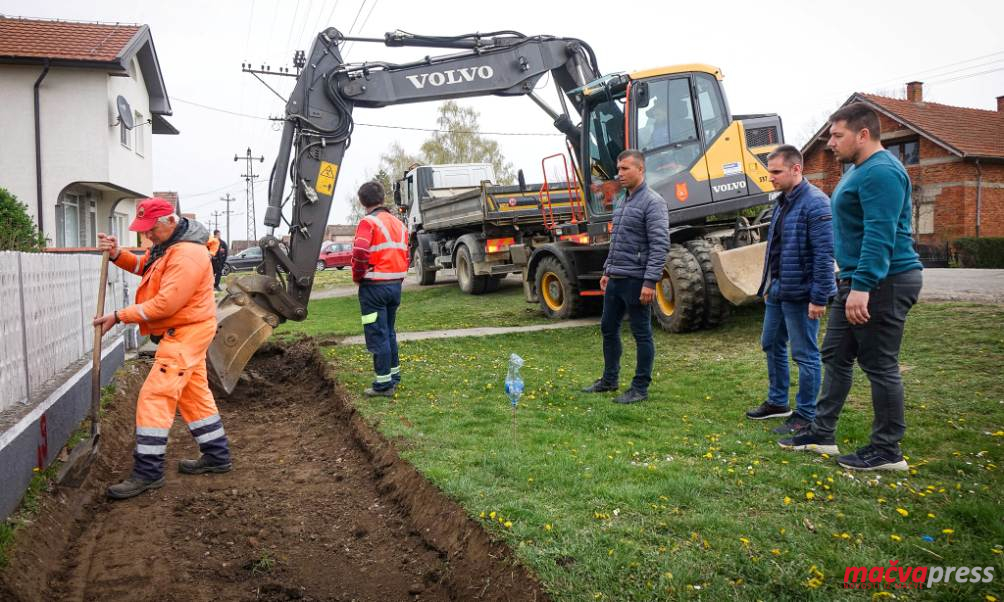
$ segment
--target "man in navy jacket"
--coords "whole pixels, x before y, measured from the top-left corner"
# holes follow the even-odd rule
[[[754,420],[787,417],[785,423],[774,429],[774,433],[785,434],[808,427],[815,417],[816,401],[821,382],[821,362],[817,339],[820,317],[824,314],[828,300],[836,292],[833,253],[832,217],[829,200],[825,194],[802,177],[802,155],[794,146],[782,145],[768,156],[768,173],[774,188],[782,191],[773,213],[768,236],[764,271],[759,294],[765,298],[766,308],[761,343],[767,359],[769,387],[767,399],[758,407],[747,412],[747,417]],[[789,342],[792,357],[798,366],[799,380],[795,412],[789,407]]]
[[[625,199],[614,211],[610,245],[599,287],[605,292],[600,331],[603,336],[604,370],[602,377],[582,391],[592,393],[617,390],[622,349],[620,331],[626,310],[637,347],[637,365],[630,389],[615,399],[616,403],[635,403],[646,399],[651,377],[655,353],[651,321],[651,305],[657,283],[661,279],[669,248],[668,206],[661,196],[645,184],[645,156],[637,150],[625,150],[618,157],[618,179],[627,192]]]

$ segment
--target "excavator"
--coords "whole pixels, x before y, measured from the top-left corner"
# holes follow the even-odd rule
[[[268,203],[264,218],[267,233],[259,242],[264,258],[256,273],[231,279],[217,309],[218,331],[208,353],[210,378],[225,394],[233,391],[248,361],[282,321],[305,319],[318,256],[342,161],[353,134],[353,109],[484,96],[526,96],[547,113],[565,140],[569,156],[561,158],[580,210],[548,223],[549,235],[513,241],[512,256],[520,259],[527,300],[538,300],[545,314],[562,319],[580,314],[588,298],[602,295],[598,285],[609,242],[613,210],[620,197],[616,174],[616,156],[628,147],[645,153],[647,181],[670,205],[671,248],[656,296],[655,313],[663,329],[678,332],[712,326],[723,320],[729,303],[748,299],[755,268],[739,269],[720,259],[739,250],[740,262],[757,264],[757,254],[746,249],[759,240],[764,219],[751,220],[737,213],[768,203],[774,194],[767,177],[766,156],[784,138],[777,114],[731,115],[721,84],[722,71],[709,65],[688,64],[630,73],[601,74],[592,47],[579,39],[505,31],[447,36],[418,35],[397,30],[379,38],[349,37],[332,27],[319,32],[307,54],[299,53],[297,82],[287,101],[280,144],[270,177]],[[347,41],[378,43],[391,47],[441,48],[454,52],[405,63],[373,62],[345,63],[340,50]],[[540,96],[539,82],[548,74],[557,89],[559,108],[554,108]],[[288,245],[283,244],[274,229],[288,226]]]

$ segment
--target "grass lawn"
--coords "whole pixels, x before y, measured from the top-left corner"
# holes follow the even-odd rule
[[[351,274],[351,269],[347,267],[341,270],[334,268],[329,268],[319,272],[315,272],[313,290],[325,290],[340,286],[353,285]]]
[[[965,566],[996,567],[993,583],[941,584],[922,590],[889,590],[899,598],[1003,599],[1004,513],[1001,472],[1004,437],[1004,308],[984,305],[923,304],[911,312],[901,359],[906,387],[908,431],[903,447],[913,470],[909,473],[851,474],[820,455],[780,450],[768,429],[777,424],[747,421],[742,414],[766,393],[766,373],[758,341],[762,309],[744,307],[721,329],[684,335],[656,334],[657,358],[650,401],[624,408],[610,402],[612,395],[585,395],[577,390],[600,375],[602,364],[599,328],[582,328],[490,337],[411,342],[401,345],[404,380],[394,399],[355,399],[360,411],[398,444],[401,454],[515,550],[558,600],[753,599],[825,600],[871,596],[841,588],[846,566]],[[515,294],[471,298],[451,287],[406,293],[400,317],[403,328],[425,328],[448,317],[447,325],[504,324],[527,311]],[[843,452],[867,443],[871,414],[867,381],[859,371],[837,435]],[[360,345],[324,348],[349,392],[360,391],[372,379],[370,357]],[[526,393],[519,406],[516,435],[502,385],[509,351],[525,358]],[[633,372],[634,345],[626,333],[623,385]],[[333,315],[352,312],[354,299],[323,306]],[[360,330],[347,318],[331,319],[336,332]],[[314,320],[310,333],[326,332]]]
[[[403,295],[403,302],[397,318],[397,332],[403,332],[486,326],[518,326],[549,322],[541,313],[537,304],[529,304],[524,301],[522,288],[509,286],[495,293],[475,297],[463,294],[456,285],[406,290]],[[322,336],[362,335],[359,302],[355,296],[312,300],[308,306],[309,316],[304,322],[285,322],[276,331],[279,336],[286,338],[299,335]]]

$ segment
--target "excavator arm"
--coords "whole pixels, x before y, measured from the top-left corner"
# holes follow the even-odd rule
[[[316,265],[343,157],[353,134],[352,112],[355,107],[376,108],[392,105],[480,96],[529,96],[554,119],[554,125],[578,147],[579,129],[572,121],[566,102],[570,101],[578,115],[582,98],[568,93],[600,77],[595,57],[589,46],[580,40],[547,36],[529,36],[509,31],[446,37],[414,35],[399,31],[386,34],[384,38],[347,38],[334,28],[328,28],[316,36],[289,98],[279,148],[270,178],[268,204],[263,222],[269,231],[259,242],[264,258],[258,273],[231,279],[217,309],[218,332],[208,352],[209,376],[226,394],[233,391],[247,362],[283,320],[305,320]],[[345,64],[339,45],[347,41],[380,42],[388,46],[408,46],[458,49],[454,54],[424,58],[407,64],[376,62]],[[558,89],[563,111],[553,110],[534,93],[538,81],[549,72]],[[288,252],[275,235],[275,229],[286,223],[289,234]],[[288,221],[282,212],[288,202],[292,204]],[[291,188],[286,192],[287,176]]]

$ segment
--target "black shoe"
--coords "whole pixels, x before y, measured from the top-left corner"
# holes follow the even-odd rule
[[[640,392],[633,388],[630,388],[624,393],[613,400],[615,403],[624,404],[630,404],[640,402],[645,400],[648,398],[647,394]]]
[[[210,473],[222,473],[229,472],[232,468],[232,463],[216,464],[210,458],[203,454],[196,460],[184,459],[179,461],[178,466],[178,472],[192,475]]]
[[[780,418],[787,417],[792,415],[792,410],[788,407],[779,406],[764,402],[758,407],[746,412],[746,417],[753,420],[760,420],[772,418]]]
[[[162,487],[166,480],[162,477],[155,480],[146,480],[131,477],[121,482],[108,487],[106,493],[109,498],[114,499],[126,499],[134,497],[149,489],[153,489]]]
[[[854,453],[838,457],[837,461],[840,466],[852,470],[869,471],[884,470],[907,471],[909,466],[901,454],[891,458],[883,454],[870,445],[858,450]]]
[[[808,430],[804,430],[798,432],[792,437],[779,440],[778,443],[782,448],[794,450],[811,451],[821,454],[826,454],[831,456],[835,456],[839,454],[839,450],[833,439],[827,439],[812,433]]]
[[[801,416],[796,413],[788,417],[783,424],[771,430],[772,433],[781,435],[790,434],[796,434],[811,427],[811,421],[807,421]]]
[[[385,397],[393,397],[395,390],[395,386],[388,389],[381,390],[377,390],[371,387],[370,388],[366,388],[363,392],[365,396],[370,397],[376,397],[380,396]]]
[[[597,393],[618,391],[619,386],[616,384],[611,384],[607,383],[602,379],[598,379],[592,384],[580,390],[585,393]]]

